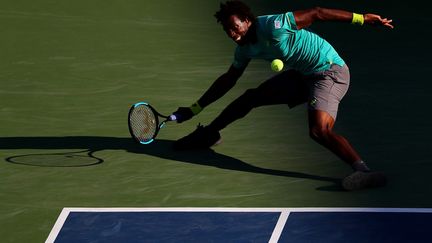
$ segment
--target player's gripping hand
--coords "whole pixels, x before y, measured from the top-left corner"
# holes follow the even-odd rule
[[[176,118],[177,123],[181,123],[190,119],[194,116],[194,114],[190,108],[191,107],[179,107],[173,114]]]
[[[188,107],[180,107],[172,114],[175,116],[177,123],[181,123],[190,119],[194,116],[201,112],[203,108],[197,102]]]

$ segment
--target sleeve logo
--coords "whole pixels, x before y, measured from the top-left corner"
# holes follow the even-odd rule
[[[277,20],[275,20],[274,23],[275,29],[280,29],[281,27],[281,21]]]

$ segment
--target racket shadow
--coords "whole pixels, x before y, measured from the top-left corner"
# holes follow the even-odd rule
[[[88,151],[93,154],[98,151],[109,150],[124,150],[131,153],[143,154],[185,163],[195,164],[214,167],[222,169],[285,177],[314,180],[334,183],[335,186],[326,187],[317,190],[329,190],[336,191],[343,190],[336,185],[340,184],[341,179],[297,172],[280,170],[258,167],[235,158],[222,154],[218,153],[211,149],[196,151],[175,151],[172,147],[174,141],[161,139],[147,145],[139,145],[130,138],[112,137],[80,136],[71,136],[69,137],[6,137],[0,138],[0,150],[5,149],[38,149],[45,150],[68,149],[78,150],[80,149]],[[104,160],[101,158],[97,164],[101,164]],[[12,156],[12,157],[25,156],[25,155]],[[8,161],[9,157],[4,160]]]
[[[70,152],[57,153],[59,152],[51,153],[39,153],[25,154],[13,156],[5,158],[5,161],[16,164],[22,165],[42,167],[83,167],[96,165],[104,162],[104,160],[93,155],[97,151],[85,150],[80,151]]]
[[[42,152],[21,154],[11,156],[4,158],[4,161],[15,164],[28,166],[43,167],[82,167],[98,165],[104,162],[105,160],[95,155],[98,151],[106,149],[106,144],[97,144],[100,142],[107,141],[102,137],[79,137],[4,137],[0,138],[0,150],[5,149],[14,149],[12,150],[28,149],[41,150]],[[68,150],[65,152],[53,152],[53,150]],[[49,152],[43,152],[45,149]]]

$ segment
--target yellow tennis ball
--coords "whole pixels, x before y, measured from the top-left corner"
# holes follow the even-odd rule
[[[271,69],[276,72],[280,72],[283,68],[284,67],[284,63],[279,59],[274,59],[271,63]]]

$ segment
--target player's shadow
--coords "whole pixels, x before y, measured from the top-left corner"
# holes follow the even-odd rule
[[[128,151],[135,153],[146,154],[172,160],[195,164],[215,167],[228,170],[233,170],[254,173],[278,176],[282,176],[296,178],[317,180],[338,183],[340,179],[308,174],[304,173],[280,170],[258,167],[235,158],[222,154],[218,153],[211,149],[188,151],[175,151],[172,147],[173,141],[167,140],[159,140],[156,142],[145,146],[135,145],[129,147]]]
[[[5,149],[30,149],[53,150],[85,149],[92,152],[93,156],[98,156],[97,151],[108,150],[124,150],[133,153],[153,156],[165,159],[187,163],[216,167],[222,169],[239,171],[285,177],[323,181],[333,183],[331,186],[327,186],[323,188],[318,188],[318,190],[340,190],[340,179],[297,172],[258,167],[232,157],[218,153],[211,149],[192,151],[177,151],[172,148],[173,141],[167,140],[159,140],[147,145],[141,145],[136,143],[130,138],[74,136],[72,137],[10,137],[0,138],[0,150]],[[10,157],[4,159],[10,162]],[[25,156],[25,154],[12,157]]]

